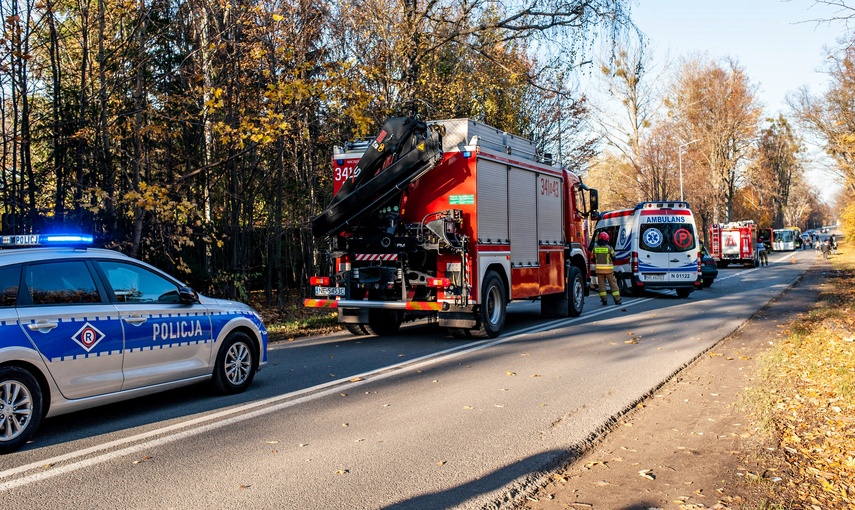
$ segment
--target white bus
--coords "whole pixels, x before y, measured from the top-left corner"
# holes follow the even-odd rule
[[[773,238],[772,247],[774,251],[794,251],[798,247],[798,243],[800,243],[800,230],[796,228],[785,228],[781,229],[775,229],[773,232]]]

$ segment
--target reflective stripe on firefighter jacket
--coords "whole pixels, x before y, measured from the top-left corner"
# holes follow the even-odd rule
[[[595,255],[596,271],[598,273],[609,273],[613,272],[614,251],[612,247],[607,245],[596,245],[593,250]]]

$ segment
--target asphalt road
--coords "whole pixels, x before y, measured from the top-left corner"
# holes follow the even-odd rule
[[[5,508],[99,508],[392,509],[493,508],[518,495],[547,470],[581,449],[610,421],[727,335],[796,280],[816,260],[814,251],[771,254],[769,267],[722,269],[713,286],[681,300],[672,291],[624,299],[623,307],[601,307],[596,296],[588,297],[583,315],[576,319],[540,320],[538,303],[513,303],[504,335],[490,341],[461,341],[446,337],[432,324],[412,324],[392,338],[354,337],[344,334],[306,339],[272,347],[269,364],[246,394],[222,398],[201,385],[47,420],[32,444],[20,452],[0,457],[0,493]]]

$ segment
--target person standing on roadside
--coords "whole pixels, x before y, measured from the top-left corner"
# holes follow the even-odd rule
[[[764,242],[758,242],[758,248],[757,246],[758,255],[760,266],[768,266],[768,253],[765,246]]]
[[[609,245],[609,233],[602,232],[598,235],[594,250],[599,294],[601,299],[602,305],[608,305],[606,286],[606,282],[608,282],[614,301],[616,305],[621,305],[621,300],[620,291],[614,273],[614,263],[615,253],[613,247]]]

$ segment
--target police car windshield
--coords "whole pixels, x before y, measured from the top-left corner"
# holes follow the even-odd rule
[[[640,228],[640,248],[652,252],[685,252],[696,248],[695,233],[692,225],[683,223],[643,223]]]

